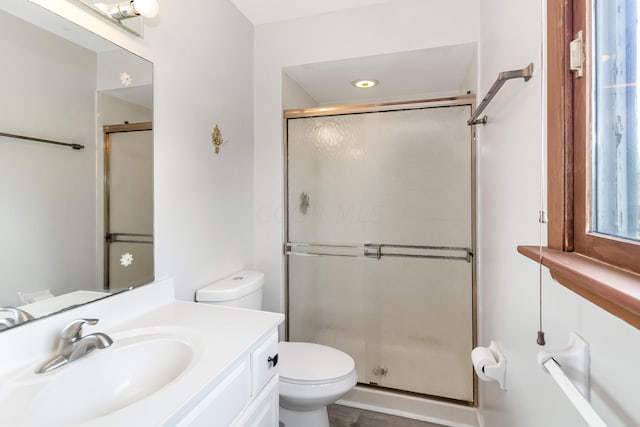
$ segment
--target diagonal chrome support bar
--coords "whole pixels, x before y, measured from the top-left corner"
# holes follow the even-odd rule
[[[467,125],[487,124],[488,119],[486,115],[480,118],[478,118],[507,80],[518,78],[523,78],[525,82],[531,79],[533,75],[534,64],[530,63],[528,66],[520,70],[515,70],[500,72],[497,79],[489,90],[487,94],[483,99],[481,103],[475,111],[472,117],[468,120]]]

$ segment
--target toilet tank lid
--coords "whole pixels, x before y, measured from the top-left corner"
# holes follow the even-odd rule
[[[200,289],[196,293],[196,302],[214,302],[229,301],[241,298],[250,294],[260,289],[264,282],[264,273],[248,270],[244,270],[222,279],[211,283]]]

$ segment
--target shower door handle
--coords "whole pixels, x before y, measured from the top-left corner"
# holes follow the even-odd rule
[[[364,247],[364,256],[370,258],[381,259],[382,254],[381,249],[382,246],[379,244],[366,243],[362,246]]]
[[[284,243],[284,255],[291,255],[316,256],[331,256],[361,258],[368,258],[380,260],[384,257],[398,257],[403,258],[448,260],[472,262],[474,254],[471,248],[466,247],[444,246],[430,246],[397,244],[375,243],[366,243],[358,245],[314,243],[291,242]]]

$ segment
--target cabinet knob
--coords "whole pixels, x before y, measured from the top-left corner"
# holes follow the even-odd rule
[[[269,356],[267,360],[270,365],[271,363],[272,367],[275,367],[278,363],[278,354],[273,355],[275,356]]]

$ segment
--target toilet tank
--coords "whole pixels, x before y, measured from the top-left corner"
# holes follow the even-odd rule
[[[264,273],[255,271],[244,270],[225,278],[211,283],[200,289],[196,293],[196,302],[251,309],[260,310],[262,305],[262,290],[264,282]]]

